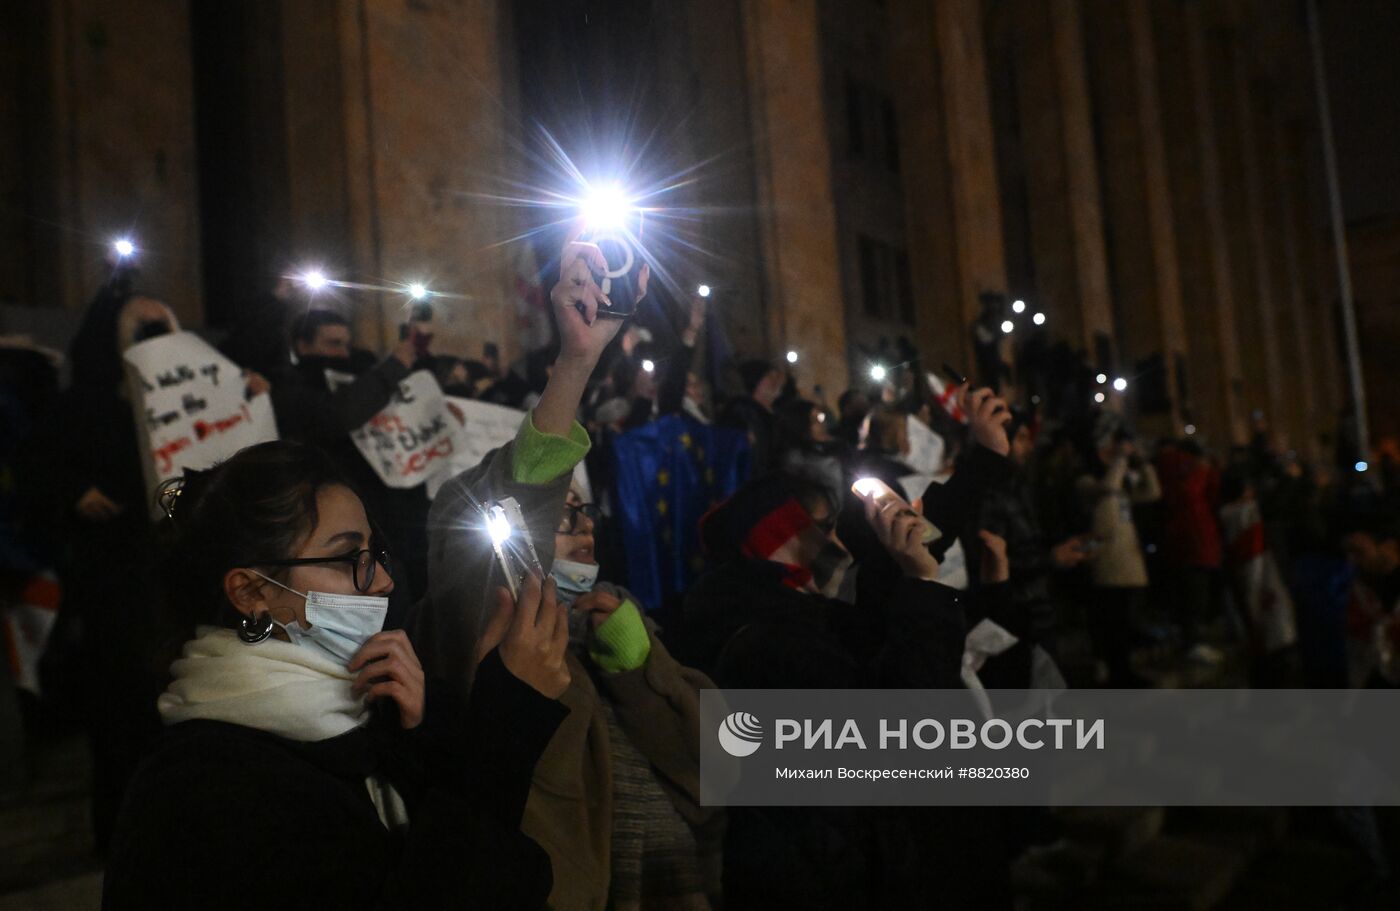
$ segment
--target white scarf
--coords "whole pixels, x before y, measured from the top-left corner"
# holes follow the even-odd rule
[[[255,644],[243,643],[231,629],[199,627],[170,669],[174,679],[158,700],[158,710],[166,726],[197,719],[227,722],[263,731],[294,741],[311,742],[336,737],[368,722],[369,714],[364,699],[353,694],[351,672],[320,652],[271,638]],[[391,829],[407,824],[407,812],[401,797],[387,780],[375,775],[366,778],[366,788],[384,826]]]
[[[317,651],[272,638],[250,645],[239,640],[234,630],[202,626],[170,668],[174,679],[158,700],[158,711],[167,726],[194,719],[222,721],[256,729],[294,741],[311,742],[338,736],[366,723],[369,717],[366,702],[352,693],[352,676],[347,669]]]

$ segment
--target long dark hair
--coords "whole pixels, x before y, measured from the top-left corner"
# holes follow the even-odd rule
[[[294,556],[299,543],[315,529],[318,519],[317,497],[321,490],[334,485],[350,486],[326,454],[314,446],[291,441],[272,441],[249,447],[209,471],[187,472],[182,483],[166,492],[163,502],[170,519],[169,569],[165,575],[171,616],[186,639],[196,624],[233,626],[239,618],[223,593],[223,579],[228,570]]]

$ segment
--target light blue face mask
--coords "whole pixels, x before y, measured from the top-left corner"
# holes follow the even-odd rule
[[[571,607],[578,598],[594,590],[599,573],[599,564],[586,564],[573,561],[556,559],[551,568],[551,575],[556,583],[556,597],[565,607]],[[571,643],[578,644],[585,642],[590,629],[590,620],[588,614],[569,610],[568,615],[570,638]]]
[[[345,666],[369,638],[381,631],[387,615],[388,601],[387,597],[328,593],[315,591],[299,592],[254,570],[250,570],[270,582],[306,600],[305,617],[311,628],[304,630],[296,620],[284,625],[273,618],[272,622],[284,630],[293,644],[318,649],[340,665]]]
[[[599,566],[595,564],[586,564],[568,560],[556,559],[551,568],[551,574],[556,583],[559,598],[570,604],[580,596],[594,590],[599,573]]]

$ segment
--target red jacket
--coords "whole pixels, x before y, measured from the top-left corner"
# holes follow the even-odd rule
[[[1157,460],[1159,479],[1162,488],[1165,519],[1161,556],[1167,565],[1177,567],[1219,568],[1221,564],[1221,537],[1216,517],[1220,482],[1219,472],[1190,453],[1178,450],[1169,450],[1160,454]]]

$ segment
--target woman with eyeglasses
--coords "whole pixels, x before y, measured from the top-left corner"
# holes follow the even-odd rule
[[[594,315],[602,295],[590,275],[607,271],[607,261],[598,247],[570,241],[561,256],[561,280],[550,294],[562,347],[539,403],[525,418],[515,439],[442,487],[429,518],[429,597],[415,617],[414,637],[430,670],[468,682],[473,644],[490,611],[485,576],[495,571],[492,541],[481,525],[480,506],[507,498],[516,500],[525,528],[511,528],[511,535],[527,536],[552,589],[570,606],[568,663],[570,684],[559,700],[570,710],[536,767],[522,826],[550,855],[555,877],[548,904],[556,911],[600,911],[604,909],[709,908],[718,888],[716,872],[722,815],[699,804],[699,689],[712,686],[708,679],[674,660],[627,591],[599,580],[594,548],[597,514],[571,486],[574,469],[589,451],[589,436],[575,419],[589,377],[622,323]],[[639,300],[646,292],[646,267],[638,279]]]
[[[394,580],[361,501],[320,449],[285,441],[252,446],[211,471],[193,473],[166,498],[175,540],[167,580],[171,605],[186,621],[185,641],[157,707],[167,732],[135,775],[118,821],[104,887],[104,908],[400,907],[540,907],[552,878],[547,854],[520,831],[521,818],[536,761],[567,712],[557,700],[568,685],[566,611],[537,580],[525,586],[517,603],[497,597],[497,611],[478,642],[476,682],[464,706],[451,687],[428,687],[414,648],[402,631],[382,629]]]
[[[551,572],[561,600],[570,606],[570,649],[572,682],[563,699],[572,712],[539,764],[525,828],[545,845],[572,826],[591,825],[596,847],[606,851],[606,893],[615,909],[708,908],[720,888],[717,875],[721,816],[698,805],[698,761],[691,733],[698,728],[698,690],[714,685],[702,673],[678,664],[656,637],[654,625],[645,619],[633,594],[600,578],[593,542],[600,516],[594,504],[585,503],[578,485],[571,485],[554,538],[555,557]],[[611,792],[610,806],[603,812],[590,813],[580,804],[559,800],[554,781],[587,798]],[[585,889],[560,882],[555,893],[575,899],[563,906],[584,907]],[[602,743],[605,731],[607,754],[588,742]],[[576,759],[581,753],[589,761],[580,767]]]

